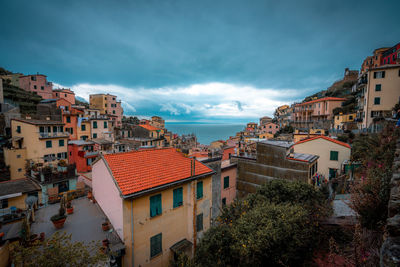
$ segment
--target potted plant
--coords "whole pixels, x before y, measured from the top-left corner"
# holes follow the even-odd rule
[[[65,197],[62,197],[60,203],[60,205],[59,212],[51,217],[50,219],[53,223],[55,227],[55,228],[59,229],[63,228],[63,226],[65,222],[66,218],[65,211]]]
[[[66,207],[67,214],[72,214],[74,211],[74,207],[72,205],[71,201],[68,201]]]
[[[88,192],[87,196],[89,200],[91,200],[93,196],[91,191],[88,191]]]
[[[102,243],[103,247],[108,247],[109,243],[109,240],[108,239],[104,239],[103,241],[102,239]]]
[[[74,207],[72,205],[72,195],[70,194],[68,195],[67,196],[67,201],[66,208],[67,214],[72,214],[74,211]]]
[[[104,231],[108,231],[110,229],[110,225],[107,219],[106,221],[102,223],[102,230]]]
[[[67,172],[67,162],[65,160],[61,160],[58,162],[58,166],[57,168],[59,172]]]

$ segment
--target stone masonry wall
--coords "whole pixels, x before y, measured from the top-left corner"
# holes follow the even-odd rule
[[[387,237],[384,242],[381,248],[380,263],[380,267],[385,267],[400,266],[400,138],[397,142],[396,147],[395,156],[393,164],[393,175],[391,181],[391,187],[390,198],[388,206],[388,216],[386,228],[387,233]]]

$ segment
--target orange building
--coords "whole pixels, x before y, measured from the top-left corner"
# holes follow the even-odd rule
[[[79,140],[72,140],[68,142],[68,159],[70,164],[76,164],[76,170],[81,173],[90,172],[92,169],[92,164],[99,154],[99,153],[96,149],[95,143],[91,141]]]
[[[69,138],[70,140],[74,140],[78,139],[77,136],[77,131],[78,117],[81,113],[83,116],[83,111],[80,110],[73,107],[72,107],[70,102],[63,98],[61,98],[56,101],[58,107],[62,110],[62,121],[65,125],[65,131],[69,133]]]
[[[72,104],[73,106],[75,103],[75,94],[72,90],[68,89],[54,89],[52,92],[52,98],[56,99],[60,99],[61,98],[66,100]]]

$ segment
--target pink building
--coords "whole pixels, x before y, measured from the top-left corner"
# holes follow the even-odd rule
[[[223,206],[228,205],[232,203],[236,197],[236,184],[237,168],[237,164],[235,163],[231,163],[229,159],[225,160],[222,160],[221,165],[221,201]]]
[[[41,96],[44,99],[51,99],[53,98],[52,89],[52,83],[47,81],[47,75],[37,74],[35,75],[30,75],[20,76],[19,79],[19,87],[27,91],[29,91]]]
[[[297,104],[294,105],[294,109],[292,115],[292,126],[299,128],[325,128],[329,129],[331,127],[333,116],[333,109],[341,106],[342,102],[346,100],[345,98],[329,97],[326,97],[314,100]]]
[[[274,134],[280,130],[280,129],[279,125],[271,122],[265,124],[260,126],[260,132],[263,133],[267,133]]]
[[[69,89],[54,89],[52,92],[52,98],[55,99],[59,99],[61,98],[66,100],[72,104],[73,106],[75,103],[75,95],[73,91]]]

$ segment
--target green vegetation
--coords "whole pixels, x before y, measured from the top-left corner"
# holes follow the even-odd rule
[[[42,99],[42,97],[38,95],[31,92],[28,92],[18,87],[12,85],[3,81],[3,92],[5,101],[12,104],[16,106],[19,106],[21,114],[36,114],[37,106],[37,105]]]
[[[73,266],[96,266],[106,261],[106,255],[100,252],[100,245],[93,242],[86,244],[82,242],[71,242],[71,235],[67,235],[66,233],[55,232],[50,238],[42,242],[36,241],[32,244],[26,246],[16,243],[12,244],[11,249],[11,256],[14,262],[15,266],[23,266],[27,267],[40,266],[56,266],[60,267]]]
[[[299,182],[292,182],[281,180],[273,180],[264,185],[255,193],[242,200],[237,200],[231,205],[223,208],[222,214],[218,219],[219,224],[206,232],[198,245],[194,259],[188,265],[186,256],[178,258],[185,261],[186,266],[297,266],[301,265],[311,258],[313,250],[318,243],[320,234],[319,221],[329,214],[329,210],[324,194],[310,185]],[[174,266],[184,266],[177,261]]]

